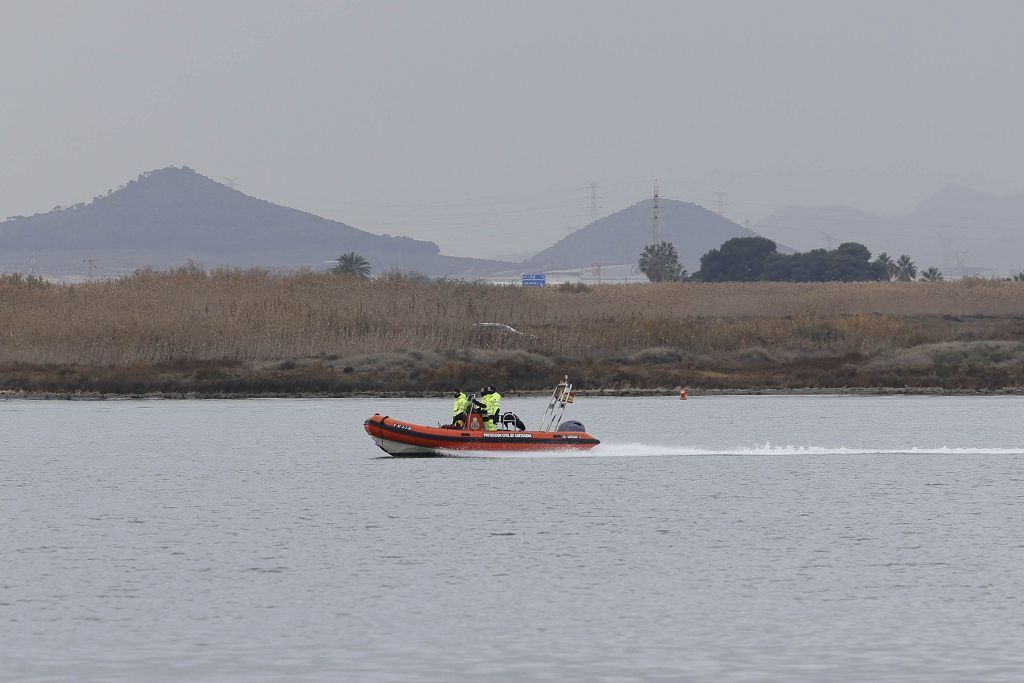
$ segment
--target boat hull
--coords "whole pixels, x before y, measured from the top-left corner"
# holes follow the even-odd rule
[[[506,453],[568,450],[579,451],[589,450],[601,442],[585,432],[502,431],[473,431],[424,426],[398,420],[377,414],[364,421],[364,429],[378,447],[390,455],[397,457],[436,457],[448,455],[453,451],[489,451]]]

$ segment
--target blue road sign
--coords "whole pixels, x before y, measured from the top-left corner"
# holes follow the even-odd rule
[[[522,274],[522,278],[521,282],[522,286],[545,286],[546,282],[546,275],[542,273],[543,274]]]

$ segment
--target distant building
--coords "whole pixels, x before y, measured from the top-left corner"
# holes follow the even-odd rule
[[[647,278],[635,264],[593,265],[588,267],[578,268],[531,271],[537,273],[543,273],[546,277],[546,282],[548,286],[566,283],[600,284],[623,283],[644,283],[649,282]],[[524,271],[504,271],[480,278],[477,280],[497,284],[521,284],[521,279]]]

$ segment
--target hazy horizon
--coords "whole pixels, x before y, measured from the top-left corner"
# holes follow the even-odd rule
[[[248,194],[371,230],[435,241],[446,254],[487,256],[536,251],[592,220],[587,180],[600,181],[599,216],[615,212],[649,196],[656,177],[663,196],[698,203],[743,224],[790,205],[839,205],[888,214],[904,212],[952,181],[995,195],[1024,194],[1018,163],[1024,98],[1013,85],[1024,50],[1017,36],[1024,8],[1013,2],[960,3],[912,1],[835,6],[812,2],[642,3],[282,2],[12,2],[0,7],[0,71],[7,86],[0,143],[6,163],[0,171],[0,216],[27,215],[89,199],[157,167],[186,165]]]

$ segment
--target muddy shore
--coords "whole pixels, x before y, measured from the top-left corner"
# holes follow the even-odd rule
[[[327,393],[263,393],[259,394],[237,393],[159,392],[135,394],[123,394],[92,392],[31,392],[19,390],[0,390],[0,400],[65,400],[69,401],[142,400],[225,400],[319,398],[448,398],[450,393],[426,391]],[[687,391],[687,399],[711,396],[746,396],[807,395],[894,396],[903,395],[963,396],[1024,395],[1024,387],[1011,387],[994,390],[950,390],[939,387],[893,388],[852,388],[848,387],[824,388],[765,389],[712,389]],[[637,389],[581,390],[574,392],[581,397],[647,397],[662,396],[676,398],[679,394],[679,388],[656,388],[652,389]],[[507,398],[548,396],[550,391],[511,391],[502,395]]]

